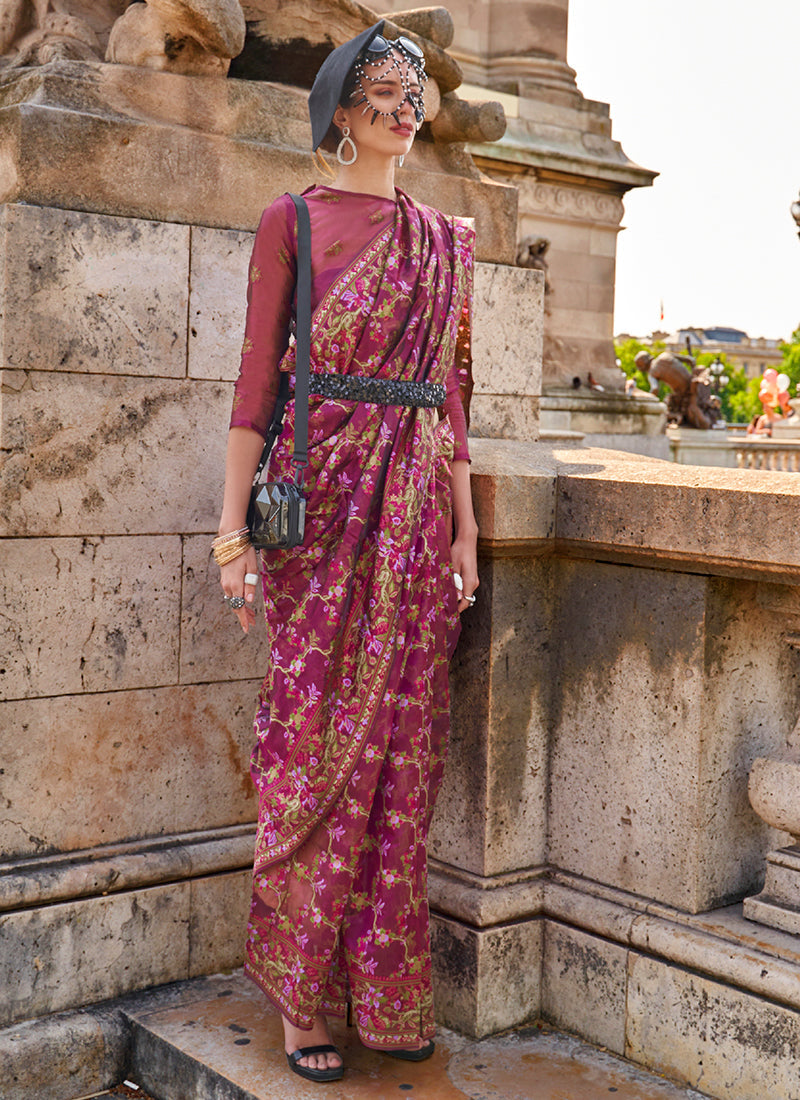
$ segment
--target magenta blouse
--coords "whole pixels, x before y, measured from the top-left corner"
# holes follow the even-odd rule
[[[290,196],[283,195],[264,211],[255,238],[249,272],[245,334],[240,371],[236,382],[230,427],[247,427],[266,437],[279,389],[279,365],[289,345],[290,323],[294,313],[296,270],[296,212]],[[303,194],[310,210],[312,266],[311,305],[312,315],[336,280],[357,258],[395,215],[396,201],[372,195],[347,192],[317,185]],[[443,409],[450,422],[455,440],[454,458],[469,460],[466,420],[459,391],[459,381],[455,362],[448,376],[447,394]],[[311,362],[312,373],[331,371],[334,366]]]

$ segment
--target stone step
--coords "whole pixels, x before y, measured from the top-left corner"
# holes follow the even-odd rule
[[[387,1100],[407,1095],[425,1100],[602,1100],[701,1100],[702,1094],[648,1074],[631,1064],[569,1036],[537,1026],[476,1042],[440,1029],[434,1056],[422,1064],[404,1063],[361,1046],[355,1030],[334,1019],[332,1035],[346,1062],[344,1079],[324,1086],[325,1100]],[[124,1011],[132,1026],[132,1061],[128,1075],[156,1100],[305,1100],[320,1096],[320,1086],[291,1073],[286,1063],[280,1017],[257,989],[240,974],[189,983],[166,1005],[142,999]]]

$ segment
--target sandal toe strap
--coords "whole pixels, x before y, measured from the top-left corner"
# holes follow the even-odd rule
[[[340,1053],[334,1045],[329,1044],[300,1048],[287,1057],[295,1064],[301,1059],[314,1054],[327,1053],[333,1053],[340,1057]]]

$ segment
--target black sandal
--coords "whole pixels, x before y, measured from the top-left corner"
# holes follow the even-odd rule
[[[435,1049],[435,1043],[431,1039],[426,1045],[416,1050],[394,1050],[386,1049],[381,1052],[394,1058],[411,1062],[421,1062],[431,1057]]]
[[[299,1060],[310,1055],[322,1053],[334,1053],[341,1059],[341,1055],[336,1047],[330,1044],[323,1044],[299,1049],[290,1054],[286,1055],[289,1066],[293,1072],[306,1079],[317,1082],[338,1080],[343,1077],[344,1069],[343,1064],[337,1067],[330,1067],[323,1070],[299,1065]]]

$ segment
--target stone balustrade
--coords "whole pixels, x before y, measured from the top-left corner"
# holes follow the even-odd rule
[[[737,468],[742,469],[771,470],[796,472],[800,471],[800,440],[778,440],[755,437],[733,441]]]

